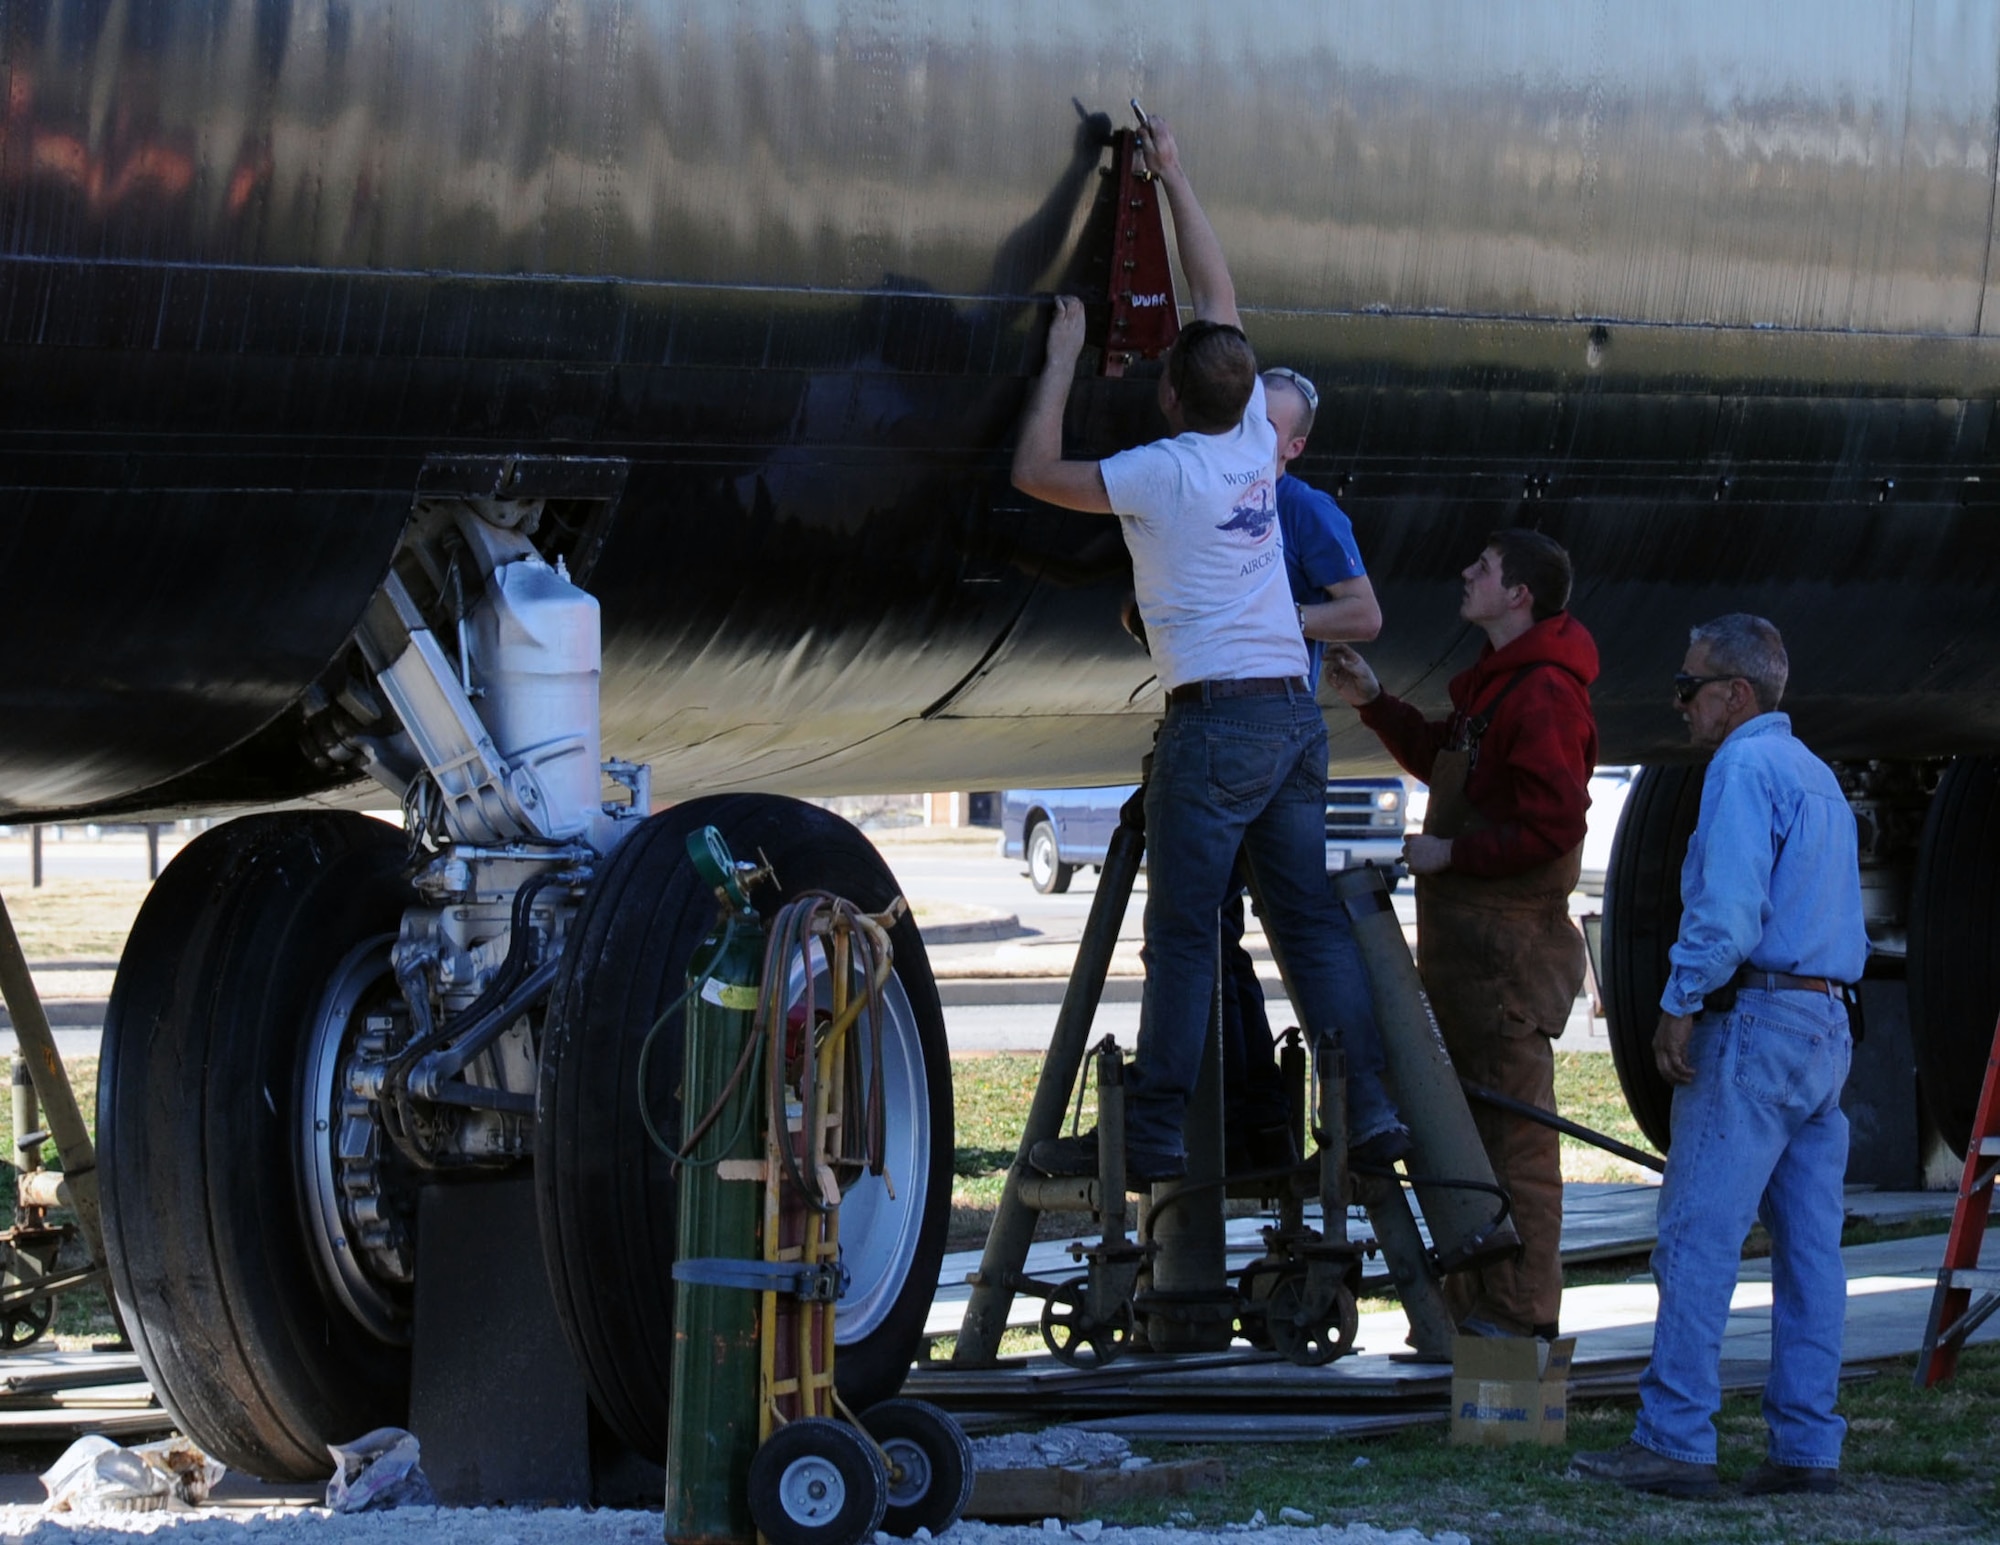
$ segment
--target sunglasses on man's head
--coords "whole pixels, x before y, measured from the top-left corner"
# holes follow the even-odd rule
[[[1299,391],[1307,403],[1310,410],[1316,412],[1319,405],[1319,399],[1316,387],[1308,378],[1288,367],[1272,367],[1265,372],[1269,376],[1286,381]]]
[[[1741,679],[1732,675],[1697,676],[1678,672],[1673,680],[1673,691],[1676,701],[1683,705],[1690,704],[1705,685]]]

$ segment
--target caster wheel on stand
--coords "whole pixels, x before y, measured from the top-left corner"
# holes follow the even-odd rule
[[[1308,1303],[1307,1277],[1300,1272],[1283,1276],[1273,1287],[1267,1305],[1266,1325],[1275,1351],[1299,1366],[1323,1366],[1352,1349],[1358,1329],[1358,1311],[1351,1293],[1343,1286],[1335,1287],[1331,1303],[1324,1306]]]
[[[54,1300],[50,1297],[40,1297],[18,1304],[0,1314],[0,1350],[12,1351],[22,1349],[36,1342],[47,1332],[53,1318]]]
[[[1086,1369],[1102,1367],[1123,1353],[1134,1335],[1136,1322],[1130,1302],[1121,1303],[1114,1315],[1101,1321],[1087,1309],[1087,1277],[1079,1277],[1058,1287],[1045,1302],[1040,1328],[1045,1343],[1056,1358],[1069,1366]]]

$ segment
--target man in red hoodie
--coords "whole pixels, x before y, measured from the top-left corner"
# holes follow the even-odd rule
[[[1427,721],[1417,709],[1383,692],[1375,674],[1351,648],[1328,647],[1327,678],[1405,769],[1431,786],[1424,833],[1406,841],[1405,858],[1416,880],[1420,971],[1455,1067],[1469,1081],[1554,1112],[1552,1038],[1561,1034],[1585,974],[1584,942],[1568,916],[1567,899],[1578,880],[1597,737],[1587,689],[1599,672],[1595,641],[1567,611],[1572,569],[1565,549],[1541,533],[1514,528],[1496,533],[1464,576],[1461,616],[1487,634],[1480,659],[1448,684],[1454,712],[1443,721]],[[1524,1119],[1477,1106],[1474,1113],[1497,1177],[1510,1193],[1522,1257],[1451,1276],[1444,1290],[1463,1330],[1554,1337],[1560,1315],[1562,1187],[1557,1133]]]

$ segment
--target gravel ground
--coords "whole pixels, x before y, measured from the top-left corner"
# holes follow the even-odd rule
[[[468,1545],[658,1545],[662,1519],[656,1511],[616,1511],[408,1508],[358,1515],[334,1515],[322,1509],[162,1512],[87,1517],[35,1508],[0,1507],[0,1536],[10,1545],[84,1545],[121,1535],[172,1531],[175,1545],[230,1545],[247,1540],[348,1545],[408,1545],[415,1541],[461,1541]],[[937,1545],[1054,1545],[1074,1541],[1092,1545],[1387,1545],[1466,1545],[1466,1537],[1452,1532],[1429,1537],[1412,1530],[1389,1532],[1366,1526],[1267,1526],[1259,1515],[1252,1522],[1212,1532],[1170,1527],[1116,1528],[1089,1521],[1064,1528],[1053,1520],[1038,1527],[962,1523],[938,1538]]]

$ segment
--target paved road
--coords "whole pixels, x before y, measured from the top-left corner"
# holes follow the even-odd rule
[[[1023,928],[1053,939],[1073,942],[1080,938],[1100,877],[1090,869],[1078,870],[1067,893],[1043,896],[1035,891],[1022,860],[999,857],[997,844],[897,842],[887,837],[879,839],[880,849],[907,894],[915,899],[989,908],[1018,917]],[[1138,940],[1147,880],[1141,873],[1119,936]]]
[[[82,828],[72,828],[78,834],[69,840],[56,841],[52,832],[45,837],[43,849],[44,880],[71,879],[127,879],[144,881],[147,877],[147,848],[143,835],[121,833],[92,840],[82,835]],[[27,886],[31,877],[31,845],[25,828],[14,828],[16,835],[0,837],[0,886],[8,891]],[[163,867],[188,839],[177,832],[162,832],[159,861]]]
[[[977,981],[983,969],[1011,974],[1031,968],[1037,955],[1064,963],[1080,938],[1098,877],[1081,871],[1065,896],[1041,896],[1035,892],[1020,861],[1000,858],[993,847],[954,843],[900,843],[887,836],[878,840],[885,858],[912,900],[985,907],[1016,916],[1023,931],[1017,938],[969,944],[935,943],[929,953],[940,978],[948,1037],[954,1052],[1037,1051],[1046,1048],[1065,981],[1059,972],[1034,983]],[[1113,1033],[1128,1048],[1136,1043],[1139,981],[1114,977],[1098,1012],[1097,1031]],[[1267,984],[1267,1012],[1275,1029],[1297,1022],[1259,935],[1252,933],[1251,944]],[[1582,998],[1561,1043],[1565,1049],[1609,1051],[1603,1020],[1593,1020]],[[1145,880],[1142,874],[1119,934],[1121,963],[1137,970],[1132,954],[1141,938]],[[1407,884],[1393,898],[1396,912],[1407,933],[1414,930],[1414,900]]]

